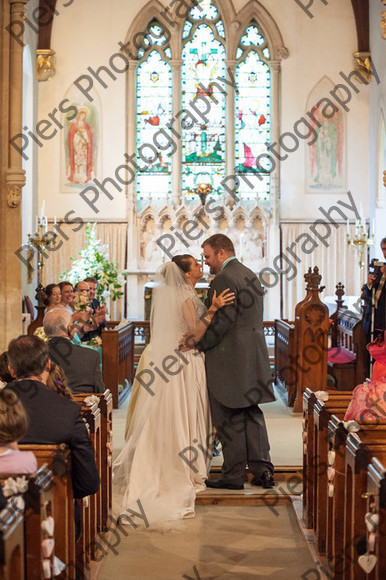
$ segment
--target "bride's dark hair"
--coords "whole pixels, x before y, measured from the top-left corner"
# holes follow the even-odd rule
[[[185,273],[189,272],[191,268],[192,264],[191,260],[195,260],[193,256],[188,254],[184,254],[182,255],[177,255],[172,258],[172,262],[173,262]]]

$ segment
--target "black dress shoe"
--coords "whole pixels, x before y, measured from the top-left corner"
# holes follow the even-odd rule
[[[227,482],[220,479],[214,480],[212,481],[207,479],[204,484],[209,488],[219,489],[240,490],[244,489],[244,485],[243,484],[237,485],[238,484],[227,483]]]
[[[263,472],[260,478],[253,477],[252,482],[251,480],[252,485],[262,486],[263,488],[267,489],[271,488],[275,486],[275,484],[273,476],[271,472],[267,470]]]

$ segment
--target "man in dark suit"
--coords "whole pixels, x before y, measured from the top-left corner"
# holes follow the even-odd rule
[[[232,240],[221,234],[215,234],[205,241],[202,246],[206,262],[215,277],[208,292],[208,307],[215,291],[219,294],[228,287],[235,295],[235,302],[218,311],[215,315],[205,334],[196,345],[198,350],[205,351],[207,380],[213,420],[222,447],[224,459],[221,478],[215,481],[207,480],[206,485],[213,488],[243,489],[246,464],[254,476],[252,483],[268,488],[274,487],[273,466],[270,458],[268,437],[263,414],[258,404],[275,400],[269,363],[263,328],[263,291],[260,283],[255,274],[236,259]]]
[[[84,333],[81,337],[81,342],[86,342],[96,337],[100,337],[106,325],[105,317],[106,313],[106,307],[100,305],[100,301],[96,298],[97,282],[96,278],[92,277],[87,277],[83,282],[78,282],[75,289],[79,291],[87,291],[90,301],[89,305],[93,311],[93,319],[98,324],[97,328]]]
[[[21,442],[28,444],[67,444],[71,452],[73,493],[76,500],[97,492],[99,488],[100,481],[94,455],[94,451],[84,422],[81,416],[79,404],[49,390],[46,386],[46,381],[49,373],[50,362],[47,344],[37,337],[32,336],[21,336],[11,341],[8,347],[8,354],[10,370],[17,380],[9,384],[6,388],[11,388],[19,397],[26,411],[28,418],[28,432]]]
[[[75,393],[89,393],[104,392],[105,388],[102,377],[99,352],[87,347],[76,345],[71,342],[72,317],[64,308],[58,308],[48,311],[44,318],[43,324],[45,333],[49,340],[48,346],[50,358],[64,370],[70,389]]]
[[[362,298],[365,302],[365,307],[363,325],[363,329],[366,334],[367,342],[370,342],[379,336],[383,334],[386,329],[386,266],[382,265],[378,270],[377,274],[369,274],[367,283],[362,287]],[[380,245],[383,255],[382,263],[386,263],[386,238],[383,238]],[[371,334],[372,326],[372,316],[374,308],[374,325],[373,334]]]

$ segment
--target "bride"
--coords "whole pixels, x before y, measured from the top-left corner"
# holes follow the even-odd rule
[[[173,257],[172,262],[165,263],[158,270],[156,287],[153,294],[151,318],[151,339],[140,360],[134,382],[129,405],[126,428],[126,442],[113,467],[114,483],[123,497],[118,513],[121,522],[154,527],[164,527],[171,521],[194,516],[195,494],[204,490],[212,454],[213,432],[206,383],[204,355],[196,350],[180,351],[178,345],[184,334],[191,333],[196,341],[204,334],[216,311],[234,300],[234,295],[227,288],[219,296],[215,295],[208,311],[198,297],[194,287],[202,275],[201,265],[191,256],[186,254]]]

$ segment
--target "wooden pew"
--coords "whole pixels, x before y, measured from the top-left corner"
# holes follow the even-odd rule
[[[306,290],[310,295],[309,299],[305,301],[296,309],[295,324],[296,362],[294,366],[298,374],[296,399],[292,410],[296,413],[302,411],[302,405],[303,393],[306,387],[310,387],[314,391],[325,389],[327,382],[327,361],[329,318],[327,306],[321,302],[319,295],[321,290],[320,283],[322,278],[317,267],[314,267]]]
[[[367,491],[367,468],[373,457],[377,458],[382,463],[386,462],[386,442],[383,435],[378,435],[378,427],[369,431],[365,442],[364,433],[350,433],[347,438],[345,464],[345,487],[344,520],[345,524],[344,537],[344,561],[343,566],[344,580],[366,580],[366,574],[358,563],[358,556],[356,548],[357,543],[366,533],[365,515],[366,511],[366,502],[363,496]]]
[[[116,409],[128,394],[132,383],[134,370],[134,343],[133,328],[131,323],[126,324],[116,331],[115,328],[119,323],[116,321],[108,321],[102,333],[102,360],[103,378],[105,386],[111,391],[113,398],[113,405]],[[123,386],[123,390],[119,393],[119,385]]]
[[[343,424],[338,416],[333,415],[329,423],[329,449],[334,453],[330,456],[331,460],[329,464],[334,471],[334,476],[332,481],[333,487],[333,495],[329,496],[328,491],[326,492],[327,502],[327,543],[326,555],[329,560],[334,579],[343,578],[344,566],[344,518],[345,490],[346,486],[345,479],[346,451],[346,444],[348,433]],[[378,424],[374,430],[374,425],[358,422],[360,430],[357,434],[363,443],[371,443],[374,439],[374,432],[377,442],[386,442],[386,423]]]
[[[148,319],[144,321],[132,321],[131,323],[133,331],[133,342],[134,346],[133,359],[133,380],[134,378],[135,370],[143,351],[146,346],[150,341],[150,323]]]
[[[101,412],[101,499],[102,503],[101,526],[101,531],[106,532],[109,528],[109,518],[112,508],[112,451],[113,433],[112,429],[113,425],[113,400],[111,392],[107,389],[103,394],[99,395],[99,408]]]
[[[288,406],[293,407],[296,395],[297,374],[293,367],[290,362],[295,360],[296,353],[295,336],[295,327],[294,323],[287,320],[283,320],[275,319],[275,381],[277,385],[282,387],[282,389],[286,389],[288,397]]]
[[[55,546],[51,554],[48,558],[44,555],[42,543],[54,537],[42,529],[42,524],[49,516],[53,516],[54,502],[54,483],[53,474],[46,464],[40,467],[34,475],[23,475],[28,481],[28,487],[23,496],[25,503],[24,518],[23,522],[24,526],[25,550],[25,577],[29,580],[39,580],[43,577],[43,561],[46,561],[44,565],[50,567],[51,571],[51,578],[53,578],[53,561],[55,554]],[[2,486],[9,477],[14,479],[22,476],[15,474],[1,474],[0,479]],[[61,522],[56,522],[59,526]]]
[[[304,393],[303,398],[303,418],[302,422],[303,430],[303,517],[306,528],[310,529],[315,528],[316,519],[314,523],[314,513],[315,509],[314,504],[315,495],[314,491],[315,481],[315,475],[318,469],[318,463],[319,459],[315,453],[315,420],[314,407],[318,401],[314,393],[311,389],[307,388]],[[327,391],[330,403],[336,400],[338,405],[343,400],[347,406],[350,398],[349,393],[336,391]]]
[[[31,451],[35,454],[39,467],[47,463],[53,474],[54,478],[53,492],[54,496],[53,500],[54,505],[52,514],[56,523],[54,536],[55,540],[55,553],[60,560],[66,564],[67,568],[62,574],[67,580],[75,580],[76,570],[75,545],[74,505],[71,474],[71,459],[70,452],[66,445],[62,444],[58,445],[39,445],[23,444],[19,446],[22,451]]]
[[[366,494],[367,506],[366,513],[370,513],[376,515],[379,521],[375,533],[375,555],[377,559],[375,567],[371,577],[370,575],[371,580],[383,580],[386,576],[386,470],[385,463],[381,463],[377,458],[373,458],[371,463],[368,467],[367,476],[367,490]],[[370,521],[375,522],[374,516],[370,516]],[[367,531],[367,541],[369,538],[369,531]]]
[[[0,511],[0,578],[3,580],[29,580],[24,573],[24,533],[23,512],[17,506],[14,499],[10,499],[3,510]]]
[[[303,429],[303,518],[307,529],[313,528],[313,518],[314,508],[313,504],[314,496],[313,492],[314,480],[314,458],[313,454],[314,450],[314,416],[313,407],[317,400],[314,392],[307,387],[303,395],[303,417],[302,421]]]
[[[326,389],[327,381],[327,360],[329,319],[327,306],[320,301],[319,294],[322,289],[320,285],[321,278],[318,268],[314,266],[304,277],[307,283],[306,292],[306,297],[296,305],[294,323],[287,321],[276,321],[275,353],[276,357],[275,370],[279,385],[284,379],[288,390],[288,398],[293,407],[294,413],[301,413],[303,406],[303,393],[307,387],[314,391]]]
[[[336,387],[340,390],[348,390],[352,391],[355,386],[361,383],[365,380],[367,374],[366,355],[366,338],[362,326],[362,321],[361,316],[347,309],[340,308],[337,314],[334,325],[335,329],[333,336],[332,346],[328,350],[328,365],[329,373],[336,379]]]
[[[336,415],[332,415],[328,425],[328,442],[329,446],[328,461],[329,468],[334,469],[334,478],[330,481],[334,488],[327,486],[327,512],[326,535],[326,557],[330,564],[330,568],[333,574],[333,578],[342,578],[343,570],[344,530],[344,515],[345,471],[345,446],[348,433],[340,417]],[[331,488],[333,493],[328,493]]]
[[[314,406],[314,455],[315,461],[313,477],[314,508],[313,517],[313,526],[317,548],[319,553],[324,554],[326,549],[326,535],[327,517],[326,504],[328,485],[328,470],[327,472],[329,447],[328,440],[328,424],[333,414],[343,419],[346,411],[351,399],[351,393],[343,392],[336,392],[329,396],[329,400],[324,402],[318,400]]]
[[[98,492],[81,500],[83,532],[81,537],[76,546],[77,554],[77,565],[79,570],[84,574],[86,573],[86,566],[94,555],[91,550],[91,546],[95,545],[96,538],[99,530],[101,532],[102,512],[102,502],[101,487]],[[95,452],[95,459],[99,475],[102,473],[101,454],[101,413],[99,407],[99,402],[88,405],[84,404],[85,394],[74,394],[74,398],[81,406],[81,413],[87,423],[91,442]]]
[[[100,511],[98,518],[98,531],[104,532],[108,530],[109,515],[112,508],[112,419],[113,411],[112,394],[108,389],[103,393],[97,393],[93,395],[99,399],[98,407],[100,412],[100,476],[101,480],[100,495],[101,504]],[[82,404],[82,411],[87,421],[87,406],[83,405],[85,398],[91,395],[87,393],[83,394],[75,394],[73,399]]]
[[[347,306],[344,306],[344,302],[343,297],[345,293],[344,290],[344,285],[340,282],[336,285],[336,289],[335,293],[337,297],[336,303],[337,305],[336,309],[330,317],[331,324],[330,326],[331,346],[336,346],[338,342],[338,315],[340,309],[345,310],[347,309]]]

